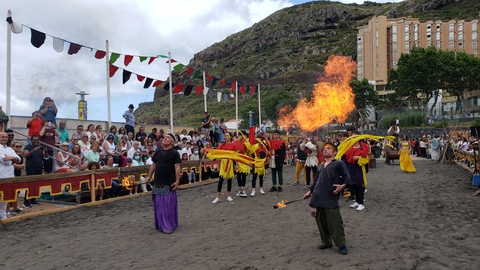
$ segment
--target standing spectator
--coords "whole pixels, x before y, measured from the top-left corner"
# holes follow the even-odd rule
[[[154,212],[155,228],[167,234],[173,233],[176,227],[178,227],[178,206],[176,190],[180,182],[181,170],[180,166],[181,162],[180,156],[173,146],[175,142],[175,136],[171,133],[167,133],[163,142],[163,148],[158,149],[152,158],[153,163],[150,168],[146,179],[147,183],[150,182],[153,173],[155,173],[152,190],[154,206]]]
[[[223,142],[225,139],[225,135],[228,131],[227,127],[224,123],[224,119],[222,116],[219,121],[219,139],[217,143],[219,144]]]
[[[7,146],[8,138],[8,134],[5,132],[0,132],[0,178],[14,177],[14,168],[13,164],[20,162],[20,158],[13,149]],[[2,227],[2,221],[7,219],[7,215],[6,211],[7,203],[3,202],[0,194],[0,196],[0,227]]]
[[[54,100],[49,97],[45,97],[42,105],[40,106],[39,111],[45,119],[46,121],[50,121],[56,125],[56,116],[58,112],[58,110],[54,101]]]
[[[8,129],[4,131],[7,133],[8,137],[7,145],[8,147],[12,147],[13,142],[14,138],[14,133],[12,129]]]
[[[203,118],[201,120],[202,127],[203,127],[205,131],[205,135],[206,137],[210,137],[211,119],[211,118],[207,111],[205,111],[204,114]]]
[[[125,119],[125,128],[127,133],[130,132],[135,133],[134,129],[136,124],[135,116],[134,116],[133,112],[134,108],[133,104],[131,104],[128,106],[128,110],[123,114],[123,118]]]
[[[282,192],[283,190],[282,186],[283,184],[283,167],[285,159],[286,152],[286,148],[285,141],[281,139],[279,131],[275,130],[273,133],[273,137],[270,141],[271,150],[271,159],[269,165],[271,169],[272,173],[272,186],[269,192],[275,192],[273,191]],[[277,185],[277,174],[278,176],[278,188]]]
[[[297,141],[296,154],[296,159],[295,180],[294,185],[298,185],[299,183],[301,173],[303,170],[304,176],[304,183],[306,186],[307,180],[306,170],[305,166],[307,155],[301,148],[301,144],[308,139],[302,131],[301,136]]]
[[[349,189],[355,196],[355,202],[349,207],[354,208],[358,211],[361,211],[365,209],[364,202],[364,197],[366,180],[364,179],[361,165],[358,163],[361,158],[365,159],[369,157],[370,150],[369,146],[365,143],[361,141],[357,141],[356,143],[345,152],[346,163],[350,175],[351,183]],[[362,165],[367,167],[368,165]]]
[[[27,128],[29,128],[28,135],[29,139],[28,143],[30,143],[30,140],[32,136],[40,136],[39,133],[40,131],[43,127],[45,122],[45,118],[41,115],[39,111],[34,111],[32,114],[32,119],[28,120],[27,123]]]
[[[44,163],[43,162],[44,168],[44,172],[49,173],[53,172],[52,171],[53,161],[53,148],[56,144],[56,140],[59,136],[59,134],[56,127],[54,123],[50,121],[47,121],[42,129],[39,134],[41,137],[41,141],[48,145],[43,149],[46,153]]]
[[[13,164],[14,166],[14,176],[17,177],[21,176],[23,168],[24,170],[25,168],[22,146],[19,142],[13,141],[12,143],[12,147],[15,152],[19,157],[20,158],[19,162]],[[18,203],[17,200],[14,202],[10,203],[12,208],[14,208],[9,211],[15,213],[13,214],[20,213],[24,213],[23,209],[18,207]]]
[[[318,151],[317,144],[314,140],[313,138],[307,138],[300,144],[300,149],[304,151],[307,155],[307,156],[305,164],[306,170],[306,185],[301,189],[306,190],[310,189],[310,187],[311,179],[315,179],[315,176],[317,169],[319,161],[318,160]]]
[[[31,139],[31,144],[26,145],[24,148],[25,167],[26,173],[28,175],[41,175],[43,172],[43,168],[44,152],[43,148],[40,144],[40,138],[37,136],[33,136]],[[26,208],[30,208],[32,204],[38,204],[35,199],[27,199],[28,195],[26,191],[25,198],[23,206]]]
[[[319,167],[315,180],[307,193],[304,194],[303,198],[311,198],[308,206],[312,207],[312,214],[315,218],[316,222],[323,244],[318,247],[321,251],[332,247],[334,242],[341,254],[348,254],[348,250],[345,243],[345,235],[342,217],[340,211],[340,207],[338,201],[342,191],[350,182],[350,175],[344,162],[334,159],[338,149],[331,142],[326,142],[323,149],[323,153],[325,160]]]
[[[211,126],[212,124],[214,142],[218,144],[219,142],[220,144],[219,138],[220,140],[220,124],[219,120],[212,117],[211,122]]]
[[[59,139],[60,143],[67,142],[68,142],[69,138],[69,133],[67,129],[66,128],[66,124],[64,120],[61,120],[59,124],[59,126],[57,130],[59,134]]]
[[[440,146],[439,139],[439,135],[434,135],[434,137],[430,142],[430,151],[431,159],[435,161],[437,161],[439,157],[439,152]]]

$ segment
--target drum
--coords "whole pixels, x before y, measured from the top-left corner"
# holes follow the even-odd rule
[[[391,150],[386,154],[388,154],[388,158],[391,160],[399,159],[399,151],[397,150]]]

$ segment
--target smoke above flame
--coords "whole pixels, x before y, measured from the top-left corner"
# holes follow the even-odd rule
[[[301,130],[311,132],[324,125],[329,123],[336,122],[344,123],[351,111],[355,108],[353,91],[349,84],[351,79],[355,76],[356,64],[350,57],[333,55],[328,58],[324,72],[324,76],[320,78],[320,82],[314,85],[314,89],[310,100],[302,99],[298,104],[296,108],[286,106],[280,109],[278,124],[285,130],[293,126],[298,126]]]

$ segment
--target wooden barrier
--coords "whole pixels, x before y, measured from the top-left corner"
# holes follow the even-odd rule
[[[28,195],[27,199],[36,198],[40,198],[42,190],[49,190],[51,196],[62,195],[76,195],[81,196],[82,192],[90,192],[91,201],[94,202],[96,197],[96,189],[98,189],[99,182],[103,182],[106,189],[111,187],[112,181],[118,181],[122,187],[122,180],[126,177],[135,176],[135,184],[140,184],[141,176],[145,177],[148,173],[150,166],[136,166],[134,167],[125,167],[110,169],[102,169],[94,171],[86,171],[66,173],[46,174],[4,178],[0,179],[0,193],[4,202],[13,202],[18,200],[18,191],[28,191]],[[202,174],[206,172],[205,168],[212,168],[210,172],[218,171],[220,160],[210,161],[211,160],[198,161],[186,161],[182,162],[181,167],[182,173],[185,169],[189,172],[195,170],[199,175],[198,181],[219,177],[211,172],[206,179]],[[77,203],[81,203],[80,202],[77,196]],[[189,183],[180,183],[183,185]]]

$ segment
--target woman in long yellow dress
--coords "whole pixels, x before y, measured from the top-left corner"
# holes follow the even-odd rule
[[[413,164],[412,160],[410,156],[410,150],[411,144],[409,140],[407,135],[403,135],[403,140],[401,141],[400,158],[399,156],[400,162],[400,168],[405,172],[416,172],[416,170]]]

